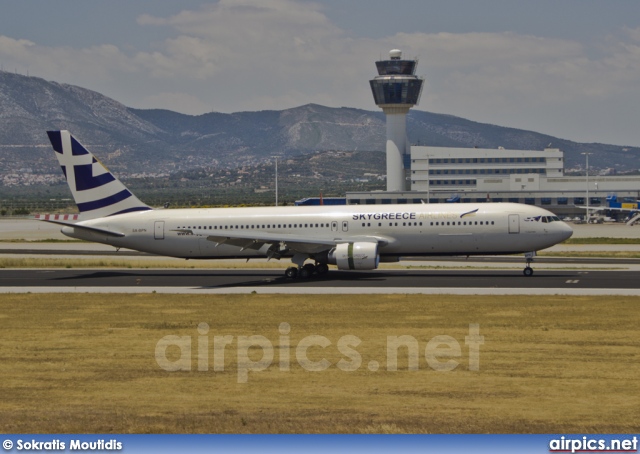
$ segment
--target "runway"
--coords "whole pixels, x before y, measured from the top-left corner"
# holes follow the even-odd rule
[[[637,271],[557,270],[539,270],[531,277],[523,276],[521,270],[414,270],[332,271],[326,275],[305,279],[286,279],[280,270],[190,270],[66,269],[35,270],[5,269],[0,271],[0,293],[84,292],[129,293],[269,293],[334,294],[353,293],[502,294],[640,295],[640,282]]]

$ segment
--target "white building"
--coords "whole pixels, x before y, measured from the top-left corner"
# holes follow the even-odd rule
[[[547,149],[543,151],[492,149],[478,149],[414,146],[411,149],[411,168],[410,175],[412,191],[465,192],[472,192],[480,190],[502,190],[515,191],[540,189],[540,177],[563,177],[563,153],[558,149]]]

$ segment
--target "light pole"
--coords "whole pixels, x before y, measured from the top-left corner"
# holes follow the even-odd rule
[[[275,160],[275,205],[277,208],[278,204],[278,159],[276,155]]]
[[[587,225],[589,222],[589,155],[593,154],[592,153],[588,152],[583,152],[580,154],[585,155],[586,159],[586,219]]]
[[[426,156],[427,158],[427,203],[430,203],[430,159],[432,155],[427,154]]]

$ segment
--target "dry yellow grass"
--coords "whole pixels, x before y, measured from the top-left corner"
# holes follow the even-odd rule
[[[33,295],[0,295],[1,340],[0,361],[0,430],[11,433],[70,432],[288,433],[292,432],[401,433],[497,433],[512,432],[563,433],[638,432],[640,400],[640,336],[637,326],[640,310],[635,298],[507,296],[497,297],[397,295],[337,296],[289,295],[93,295],[71,294]],[[247,383],[238,382],[238,336],[262,335],[276,346],[274,360],[264,372],[249,372]],[[169,334],[192,338],[191,371],[168,372],[159,366],[155,356],[157,342]],[[449,335],[462,345],[458,368],[448,372],[430,369],[425,358],[426,343],[436,335]],[[386,369],[386,336],[410,335],[420,343],[419,371],[408,371],[407,349],[399,349],[398,372]],[[325,348],[313,347],[308,350],[310,360],[328,359],[332,365],[325,371],[309,372],[296,361],[296,346],[308,335],[322,335],[332,343]],[[363,362],[353,373],[340,370],[336,365],[340,359],[350,360],[336,346],[344,335],[356,336],[363,342],[355,348]],[[470,324],[477,324],[485,342],[480,348],[480,370],[469,370],[469,350],[465,343]],[[279,363],[280,323],[290,324],[290,371],[282,370]],[[233,336],[233,342],[225,350],[225,371],[214,371],[213,338],[224,335]],[[206,321],[209,371],[198,371],[198,326]],[[179,349],[174,346],[165,350],[169,360],[179,360]],[[252,361],[261,359],[261,350],[255,347],[247,352]],[[371,360],[379,361],[379,371],[368,370]]]

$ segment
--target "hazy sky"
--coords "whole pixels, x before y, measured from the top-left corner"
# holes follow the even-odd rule
[[[309,103],[377,110],[367,81],[376,75],[374,62],[394,48],[402,49],[406,58],[419,57],[418,74],[426,79],[419,109],[464,117],[476,121],[527,129],[578,141],[640,146],[640,1],[636,0],[334,0],[320,1],[266,0],[107,0],[0,0],[0,68],[95,90],[133,108],[163,108],[191,114],[285,109]]]

